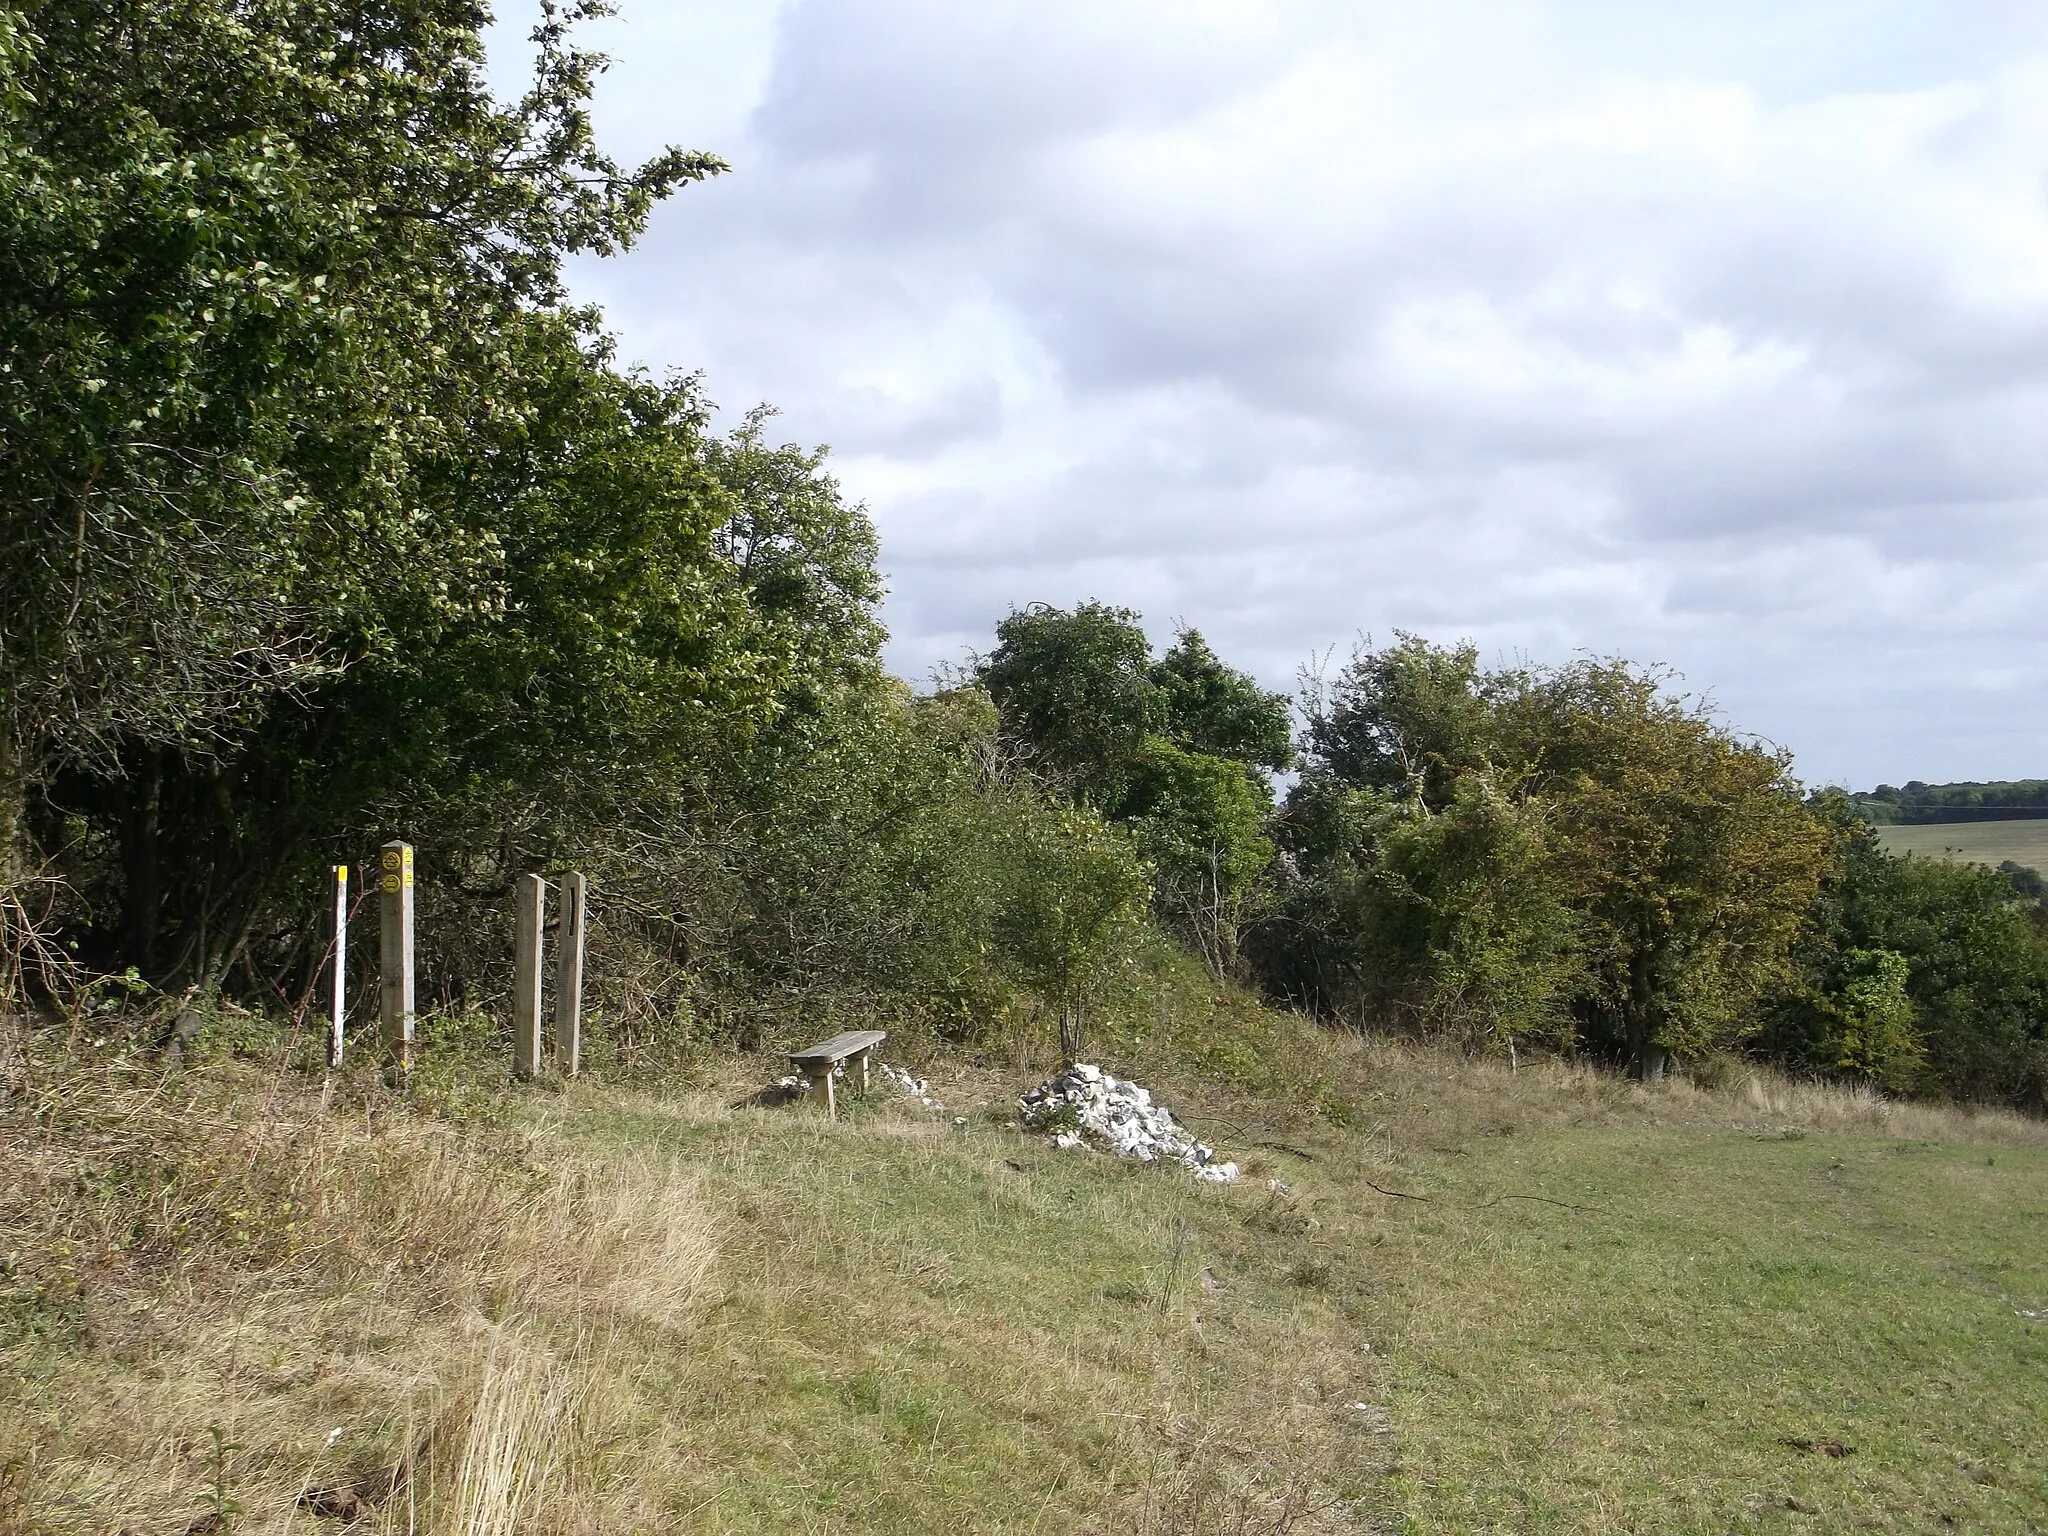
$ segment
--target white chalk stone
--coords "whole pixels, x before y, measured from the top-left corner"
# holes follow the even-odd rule
[[[1077,1064],[1049,1081],[1025,1092],[1018,1100],[1022,1119],[1027,1126],[1040,1124],[1058,1109],[1063,1119],[1069,1109],[1078,1129],[1059,1129],[1054,1144],[1063,1148],[1082,1146],[1090,1138],[1120,1157],[1143,1162],[1163,1160],[1183,1163],[1205,1182],[1231,1182],[1240,1175],[1235,1163],[1216,1163],[1214,1149],[1195,1141],[1142,1086],[1119,1080],[1095,1065]]]

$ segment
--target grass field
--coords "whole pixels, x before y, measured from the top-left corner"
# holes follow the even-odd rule
[[[1315,1057],[1320,1096],[1222,1088],[1162,1062],[1148,1068],[1178,1111],[1248,1168],[1234,1187],[1051,1147],[1010,1124],[1009,1098],[1037,1066],[936,1066],[942,1114],[878,1094],[832,1126],[810,1107],[752,1107],[763,1062],[715,1060],[677,1094],[471,1088],[420,1107],[355,1082],[332,1095],[232,1063],[165,1080],[114,1063],[38,1063],[0,1119],[0,1532],[340,1531],[294,1504],[310,1488],[355,1503],[356,1531],[1085,1533],[2035,1531],[2048,1491],[2048,1126],[2003,1115],[1969,1116],[1741,1074],[1722,1087],[1637,1087],[1557,1063],[1507,1067],[1290,1034],[1278,1024],[1255,1045]]]
[[[1886,850],[1892,853],[1984,863],[1995,865],[2007,860],[2048,873],[2048,819],[2031,820],[1878,827],[1879,837]]]

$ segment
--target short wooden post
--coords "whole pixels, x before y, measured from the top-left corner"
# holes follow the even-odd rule
[[[384,844],[380,856],[380,1030],[385,1046],[403,1070],[412,1064],[415,1033],[415,991],[414,852],[411,845],[399,839]]]
[[[542,1065],[542,1037],[540,1027],[543,958],[542,943],[547,883],[537,874],[521,875],[515,886],[514,1076],[527,1080],[539,1075]]]
[[[559,889],[560,907],[557,919],[555,1049],[556,1069],[566,1078],[576,1078],[580,1069],[580,1036],[587,894],[587,879],[580,873],[572,872],[563,877]]]
[[[339,1069],[343,1060],[346,1002],[346,977],[349,870],[346,864],[332,867],[333,984],[328,1068]]]

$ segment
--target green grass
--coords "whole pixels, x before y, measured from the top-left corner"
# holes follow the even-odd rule
[[[2048,1327],[2021,1314],[2048,1309],[2048,1126],[1740,1075],[1723,1088],[1639,1087],[1558,1063],[1508,1067],[1275,1030],[1260,1048],[1295,1053],[1227,1089],[1168,1051],[1143,1066],[1165,1099],[1248,1168],[1235,1187],[1053,1147],[1009,1124],[1005,1105],[1036,1068],[931,1064],[942,1116],[880,1092],[830,1125],[810,1105],[759,1109],[740,1102],[766,1064],[730,1058],[676,1093],[479,1091],[461,1128],[381,1098],[272,1093],[277,1076],[191,1073],[173,1098],[138,1081],[102,1111],[71,1088],[7,1131],[39,1198],[0,1204],[14,1316],[0,1311],[0,1530],[182,1529],[222,1475],[244,1532],[338,1530],[291,1506],[297,1492],[410,1454],[446,1511],[489,1436],[551,1447],[511,1528],[537,1532],[1119,1533],[2037,1531],[2048,1502]],[[285,1189],[311,1219],[291,1245],[213,1242]],[[80,1175],[120,1135],[154,1160],[144,1191]],[[388,1500],[357,1530],[407,1530],[406,1512]],[[162,1210],[185,1237],[130,1243]],[[225,1474],[212,1460],[212,1426],[238,1448]],[[328,1232],[385,1234],[332,1252]],[[208,1132],[175,1140],[203,1101]],[[463,1529],[431,1511],[418,1531]]]
[[[1660,1129],[1555,1131],[1479,1149],[1421,1182],[1444,1203],[1407,1209],[1371,1262],[1390,1278],[1382,1317],[1403,1454],[1399,1501],[1411,1529],[1707,1532],[1827,1529],[2029,1531],[2048,1509],[2048,1462],[2033,1431],[2048,1403],[2048,1329],[2018,1314],[2048,1306],[2048,1154],[1820,1135],[1792,1140]],[[1593,1209],[1575,1211],[1518,1202],[1471,1210],[1480,1199],[1508,1189],[1547,1191]]]
[[[1876,828],[1881,842],[1887,852],[1997,865],[2007,859],[2027,867],[2048,871],[2048,819],[1921,825],[1893,825]]]
[[[2048,1308],[2048,1157],[2032,1128],[1994,1116],[1979,1126],[1933,1114],[1868,1133],[1786,1131],[1784,1108],[1678,1089],[1661,1095],[1589,1077],[1412,1063],[1380,1074],[1379,1109],[1348,1130],[1293,1121],[1283,1138],[1314,1161],[1274,1151],[1259,1176],[1228,1190],[1048,1147],[982,1121],[965,1131],[900,1123],[889,1109],[835,1128],[786,1114],[693,1130],[664,1111],[604,1119],[590,1134],[661,1145],[739,1196],[748,1232],[728,1258],[747,1277],[711,1324],[706,1370],[734,1387],[705,1431],[718,1448],[690,1493],[718,1506],[705,1531],[798,1530],[843,1517],[870,1530],[1191,1529],[1518,1531],[2035,1530],[2048,1503],[2048,1455],[2032,1431],[2048,1408],[2048,1329],[2019,1313]],[[1858,1102],[1813,1091],[1800,1118],[1819,1127],[1856,1118]],[[1258,1104],[1211,1106],[1241,1126]],[[1283,1521],[1289,1497],[1319,1514]]]
[[[807,1108],[730,1116],[650,1103],[572,1124],[585,1146],[657,1147],[720,1191],[729,1214],[720,1293],[661,1410],[691,1429],[665,1500],[681,1530],[729,1532],[853,1529],[897,1532],[1278,1530],[1292,1508],[1301,1531],[1354,1529],[1333,1499],[1371,1494],[1372,1478],[1350,1459],[1342,1414],[1333,1400],[1304,1399],[1291,1371],[1305,1361],[1342,1360],[1349,1327],[1328,1295],[1299,1286],[1267,1251],[1285,1238],[1245,1241],[1246,1225],[1292,1207],[1263,1186],[1218,1191],[1171,1172],[1067,1152],[981,1120],[970,1128],[871,1104],[831,1126]]]

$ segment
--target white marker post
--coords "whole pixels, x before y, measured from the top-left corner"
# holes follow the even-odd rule
[[[580,872],[564,875],[560,887],[560,909],[557,920],[556,956],[557,960],[555,1061],[558,1072],[565,1078],[576,1078],[580,1069],[580,1031],[587,895],[587,879]]]
[[[346,977],[349,868],[344,864],[332,868],[333,922],[333,983],[329,1061],[330,1070],[340,1069],[343,1059],[346,1004]]]

